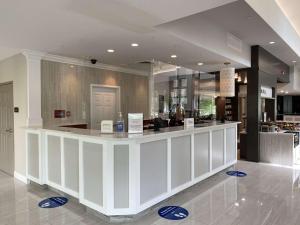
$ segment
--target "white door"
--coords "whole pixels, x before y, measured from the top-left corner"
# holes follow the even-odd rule
[[[115,87],[103,86],[92,85],[91,88],[91,128],[100,130],[101,128],[101,121],[104,120],[112,120],[115,122],[117,118],[118,113],[120,110],[120,89],[119,87]]]
[[[7,84],[1,85],[0,83],[0,170],[1,170],[13,176],[14,170],[14,132],[13,127],[14,129],[13,100],[13,84]]]

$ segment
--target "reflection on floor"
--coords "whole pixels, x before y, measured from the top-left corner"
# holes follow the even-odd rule
[[[180,221],[170,221],[160,218],[155,210],[153,212],[130,224],[147,225],[174,225],[178,224],[201,225],[300,225],[300,192],[299,171],[266,165],[240,161],[234,168],[246,172],[248,176],[241,178],[231,177],[222,172],[198,185],[193,187],[169,200],[165,205],[178,205],[187,209],[190,214],[188,218]],[[54,195],[51,191],[44,190],[31,186],[28,187],[12,178],[0,173],[0,224],[11,225],[17,224],[28,225],[35,225],[39,224],[48,225],[59,225],[63,224],[70,225],[97,225],[109,224],[96,217],[84,211],[84,208],[75,203],[70,202],[63,207],[52,209],[39,209],[38,204],[41,200]]]

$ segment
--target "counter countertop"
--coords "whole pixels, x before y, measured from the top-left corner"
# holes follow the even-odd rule
[[[208,122],[200,124],[195,124],[195,128],[184,129],[184,126],[180,126],[164,128],[161,128],[160,131],[146,130],[143,133],[139,134],[129,134],[126,132],[122,134],[115,133],[111,134],[108,134],[102,133],[98,130],[86,129],[73,128],[65,127],[26,127],[26,129],[31,130],[41,130],[48,131],[61,132],[78,135],[89,136],[101,138],[106,139],[118,139],[122,140],[131,139],[136,139],[140,138],[153,137],[157,135],[161,135],[163,134],[167,135],[171,133],[179,133],[177,134],[184,133],[192,133],[199,130],[204,129],[212,129],[221,126],[229,126],[231,125],[241,123],[239,122],[227,122],[223,123],[216,121],[211,121],[213,122]]]

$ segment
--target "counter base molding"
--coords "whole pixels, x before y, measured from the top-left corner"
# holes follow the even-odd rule
[[[151,207],[209,177],[237,163],[237,123],[227,123],[192,129],[154,133],[147,135],[124,138],[105,138],[83,134],[79,132],[70,132],[46,129],[38,129],[30,128],[26,129],[27,179],[41,185],[47,185],[79,199],[80,203],[107,216],[118,216],[135,215]]]

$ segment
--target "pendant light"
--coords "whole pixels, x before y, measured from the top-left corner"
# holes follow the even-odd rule
[[[235,95],[235,68],[229,67],[227,66],[231,63],[227,62],[223,64],[227,65],[226,66],[225,68],[221,69],[220,74],[220,96],[223,97],[234,97]]]

